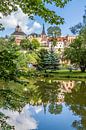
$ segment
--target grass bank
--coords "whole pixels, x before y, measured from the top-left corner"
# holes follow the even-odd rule
[[[76,78],[81,79],[82,78],[86,79],[86,72],[84,73],[80,72],[82,71],[77,71],[75,70],[71,72],[67,70],[60,70],[56,71],[47,71],[47,73],[42,72],[40,75],[43,75],[47,77],[47,76],[51,77],[55,77],[60,79],[61,78]]]

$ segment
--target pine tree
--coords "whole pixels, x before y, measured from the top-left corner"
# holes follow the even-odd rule
[[[39,68],[43,70],[44,68],[44,70],[49,69],[58,69],[59,67],[59,61],[58,57],[56,53],[52,51],[48,51],[44,49],[43,49],[41,50],[40,50],[39,54],[38,67]]]

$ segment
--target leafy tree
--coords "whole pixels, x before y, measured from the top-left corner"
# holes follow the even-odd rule
[[[26,50],[30,49],[28,50],[32,50],[32,45],[29,39],[25,39],[21,40],[21,41],[20,45],[22,49]]]
[[[34,49],[36,49],[40,47],[40,44],[38,40],[36,39],[32,39],[31,44],[32,42],[33,48]]]
[[[85,26],[86,28],[86,8],[85,10],[85,15],[83,17],[83,23],[79,23],[76,25],[70,28],[71,32],[75,35],[80,33],[83,29]]]
[[[17,70],[25,70],[23,71],[27,70],[27,62],[28,64],[27,59],[26,53],[20,52],[19,55],[17,62]]]
[[[37,54],[34,52],[30,53],[26,53],[27,58],[27,62],[33,64],[37,64]]]
[[[51,42],[50,40],[51,44],[51,52],[57,44],[57,37],[60,36],[61,36],[61,31],[60,27],[56,26],[50,26],[47,30],[48,36],[52,37],[51,38]]]
[[[38,57],[39,55],[38,67],[42,69],[46,69],[44,70],[49,69],[58,69],[59,64],[59,60],[57,54],[53,52],[45,50],[46,49],[41,49],[43,50],[40,50],[39,54]]]
[[[48,35],[55,38],[59,36],[61,36],[61,31],[60,27],[56,26],[50,26],[47,30]]]
[[[33,18],[33,14],[36,15],[41,16],[39,17],[44,18],[45,21],[47,21],[52,24],[54,23],[55,24],[59,24],[64,22],[63,18],[61,18],[61,17],[57,15],[55,11],[51,10],[47,7],[46,8],[46,4],[52,5],[53,4],[57,7],[63,8],[70,0],[59,0],[61,1],[57,0],[51,0],[53,1],[45,0],[29,0],[25,1],[25,0],[20,1],[16,0],[15,1],[13,0],[9,1],[11,0],[3,0],[5,1],[0,1],[0,6],[1,4],[0,11],[3,15],[7,15],[13,11],[16,11],[18,8],[18,6],[22,9],[24,13],[29,14],[27,15],[31,18]]]
[[[79,33],[81,30],[83,26],[82,23],[80,23],[70,28],[71,32],[75,35],[75,34],[79,34]]]
[[[40,44],[37,39],[32,39],[32,41],[31,41],[28,39],[25,39],[21,40],[21,41],[20,45],[23,50],[35,51],[33,50],[37,49],[40,45]]]
[[[7,42],[5,39],[1,39],[0,42],[0,77],[6,79],[14,79],[16,75],[17,64],[18,52],[19,49],[17,45],[14,43],[8,40]]]
[[[65,49],[64,54],[65,59],[70,60],[72,64],[76,64],[75,65],[80,67],[81,71],[84,72],[86,68],[86,46],[83,42],[84,40],[83,36],[79,36],[79,37],[75,39],[75,40],[71,45],[70,43],[69,47]]]

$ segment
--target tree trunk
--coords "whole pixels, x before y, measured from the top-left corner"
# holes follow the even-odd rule
[[[81,72],[85,72],[85,68],[86,68],[83,64],[81,67],[80,65]]]

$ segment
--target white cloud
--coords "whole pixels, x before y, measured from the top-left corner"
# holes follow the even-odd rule
[[[32,106],[28,109],[31,111],[33,112],[31,113],[36,113],[36,114],[40,113],[43,109],[43,107],[41,106]]]
[[[9,117],[6,121],[9,125],[14,126],[15,126],[15,130],[29,130],[34,129],[32,130],[37,129],[37,122],[32,116],[30,111],[29,110],[29,105],[26,105],[23,109],[21,113],[17,112],[18,111],[14,111],[7,109],[9,110],[4,109],[0,109],[0,113],[1,112],[4,114],[6,114],[4,115]]]
[[[27,14],[24,14],[22,10],[19,8],[18,7],[18,11],[14,12],[13,12],[9,15],[8,16],[4,16],[0,19],[0,23],[2,23],[5,27],[7,29],[13,29],[18,25],[20,25],[23,31],[27,34],[34,32],[38,29],[38,30],[42,28],[41,27],[40,23],[39,23],[36,21],[34,21],[34,22],[29,19]],[[3,15],[1,14],[0,14],[1,17]]]
[[[41,26],[38,22],[34,22],[33,25],[29,30],[30,34],[31,32],[35,32],[33,31],[41,28]]]

